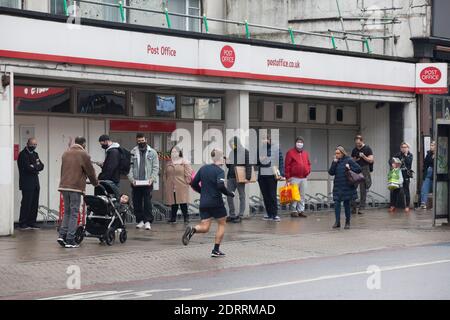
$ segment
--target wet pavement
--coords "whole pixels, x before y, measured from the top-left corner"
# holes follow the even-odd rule
[[[40,230],[17,231],[13,237],[0,237],[0,298],[30,298],[47,297],[53,294],[66,291],[67,267],[75,265],[81,268],[83,289],[91,289],[101,285],[114,284],[206,272],[251,266],[258,266],[301,259],[336,256],[352,253],[358,253],[389,248],[397,248],[450,242],[450,230],[446,227],[432,227],[431,211],[412,211],[408,214],[401,212],[390,214],[385,210],[369,210],[363,215],[353,216],[351,230],[330,230],[335,218],[332,213],[311,213],[308,218],[292,218],[287,215],[282,215],[282,222],[262,221],[260,216],[252,217],[239,224],[228,224],[222,250],[227,253],[227,258],[217,260],[211,259],[209,255],[213,242],[215,226],[208,235],[195,235],[188,247],[181,246],[181,235],[185,227],[182,222],[175,225],[169,225],[165,223],[154,223],[151,231],[133,229],[135,225],[130,225],[128,240],[124,245],[117,242],[112,246],[101,244],[94,238],[86,238],[79,249],[63,249],[55,241],[57,236],[55,227],[44,228]]]

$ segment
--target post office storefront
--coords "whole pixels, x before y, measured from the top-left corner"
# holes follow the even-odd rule
[[[2,145],[1,162],[4,173],[0,179],[0,199],[5,206],[0,215],[0,234],[12,234],[21,199],[17,186],[18,176],[14,154],[23,148],[27,138],[34,135],[38,141],[38,152],[46,167],[41,176],[41,204],[57,210],[59,203],[58,187],[61,155],[77,135],[84,135],[88,140],[88,150],[94,160],[102,160],[104,154],[98,143],[98,137],[105,132],[128,149],[134,146],[136,132],[144,132],[152,146],[159,150],[162,165],[172,144],[170,137],[174,129],[183,128],[193,132],[196,121],[201,121],[202,133],[208,128],[225,129],[271,128],[280,130],[280,144],[284,153],[294,144],[295,136],[302,135],[312,156],[313,170],[309,193],[328,193],[332,186],[326,173],[335,145],[342,144],[351,150],[355,133],[362,133],[378,159],[375,169],[374,190],[386,196],[385,179],[388,159],[394,146],[406,139],[415,153],[417,142],[417,119],[415,89],[415,64],[411,61],[359,55],[345,55],[327,51],[315,52],[297,46],[231,39],[224,37],[170,32],[152,28],[111,28],[99,22],[90,21],[71,27],[51,16],[37,20],[28,15],[4,15],[0,11],[0,65],[11,83],[2,89],[0,103]],[[257,184],[248,186],[249,194],[258,194]],[[154,198],[163,202],[161,184]],[[122,186],[126,192],[128,185],[123,180]],[[51,39],[61,39],[56,46]],[[193,138],[192,145],[202,143]],[[394,135],[398,141],[389,140]]]

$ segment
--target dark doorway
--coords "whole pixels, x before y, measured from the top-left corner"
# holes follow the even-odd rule
[[[391,157],[400,151],[400,145],[403,141],[404,137],[404,119],[403,115],[404,111],[404,104],[400,103],[391,103],[390,106],[390,151]]]

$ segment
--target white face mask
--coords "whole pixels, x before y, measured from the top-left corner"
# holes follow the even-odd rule
[[[303,143],[296,143],[296,148],[299,149],[303,149],[304,145]]]

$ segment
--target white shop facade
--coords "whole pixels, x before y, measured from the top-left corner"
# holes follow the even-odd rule
[[[98,137],[105,132],[128,149],[134,147],[136,131],[145,133],[151,145],[161,153],[161,176],[167,154],[172,145],[171,134],[175,129],[182,128],[192,132],[192,146],[200,142],[194,138],[194,126],[203,133],[208,129],[279,129],[280,145],[284,153],[294,145],[296,136],[301,135],[310,154],[313,167],[308,188],[308,194],[328,194],[333,188],[327,172],[335,147],[340,144],[351,150],[355,134],[361,133],[374,151],[377,160],[373,176],[373,191],[388,197],[385,181],[392,145],[406,140],[416,152],[417,145],[416,64],[411,60],[356,54],[346,54],[298,46],[190,33],[85,20],[81,20],[81,25],[69,25],[59,17],[20,11],[0,11],[0,71],[10,83],[0,88],[0,180],[0,235],[12,235],[14,222],[18,220],[21,196],[18,186],[17,154],[30,136],[37,137],[39,155],[46,168],[40,175],[40,204],[58,211],[59,197],[60,157],[76,136],[85,135],[92,160],[102,160],[104,153],[98,143]],[[154,194],[154,199],[163,202],[162,180]],[[259,193],[257,184],[247,185],[248,196]],[[122,191],[129,192],[129,186],[124,179],[121,184]],[[416,186],[413,181],[411,192],[415,194]],[[429,86],[439,87],[439,82]]]

